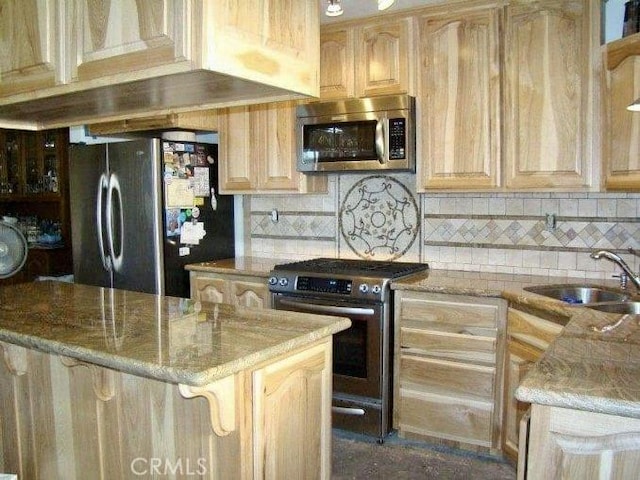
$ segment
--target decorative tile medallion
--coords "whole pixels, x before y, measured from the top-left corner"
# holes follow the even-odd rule
[[[366,259],[389,260],[397,259],[406,253],[417,238],[419,230],[419,211],[417,203],[413,195],[402,183],[388,176],[376,175],[363,178],[355,183],[346,194],[342,203],[339,214],[339,229],[350,249],[358,256]]]

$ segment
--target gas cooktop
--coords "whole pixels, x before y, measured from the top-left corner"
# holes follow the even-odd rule
[[[270,273],[269,282],[269,290],[274,294],[313,295],[346,299],[377,301],[385,301],[389,296],[389,281],[404,277],[428,270],[428,263],[418,263],[343,259],[321,258],[276,265]]]
[[[385,278],[393,279],[427,270],[429,264],[421,263],[399,262],[349,259],[318,258],[309,260],[294,262],[275,266],[273,270],[301,272],[302,273],[318,273],[327,274],[344,275],[352,277],[361,276]]]

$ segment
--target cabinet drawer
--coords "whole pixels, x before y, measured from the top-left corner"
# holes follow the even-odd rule
[[[494,397],[494,388],[495,368],[491,367],[418,357],[414,355],[400,355],[399,385],[401,389],[411,389],[422,392],[463,397],[464,399],[479,400],[492,402]]]
[[[406,389],[401,389],[399,402],[402,414],[399,420],[398,428],[405,432],[409,432],[489,447],[492,447],[492,404],[488,402],[473,402],[439,395],[427,394]]]
[[[407,295],[403,296],[399,307],[400,313],[398,317],[402,320],[402,326],[407,327],[443,331],[454,333],[472,333],[478,335],[495,337],[497,332],[499,313],[499,304],[487,304],[487,299],[481,299],[482,303],[476,298],[450,296],[431,294],[429,299],[417,298]]]
[[[496,356],[496,339],[491,337],[478,336],[470,334],[458,334],[446,332],[432,332],[419,329],[400,327],[400,347],[407,353],[423,354],[432,357],[445,358],[453,360],[461,360],[469,362],[476,362],[488,365],[494,365]]]

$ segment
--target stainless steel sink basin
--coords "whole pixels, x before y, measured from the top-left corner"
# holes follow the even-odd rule
[[[625,314],[640,314],[640,301],[629,301],[631,302],[616,303],[593,305],[588,305],[588,308],[596,310],[603,312]]]
[[[563,284],[565,285],[543,285],[523,288],[526,291],[563,301],[570,304],[580,304],[585,305],[603,302],[622,302],[630,299],[630,295],[615,289],[606,287],[586,285]]]

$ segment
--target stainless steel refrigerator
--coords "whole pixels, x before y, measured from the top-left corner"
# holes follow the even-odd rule
[[[70,146],[70,199],[74,276],[74,282],[93,285],[189,298],[189,277],[183,266],[189,263],[234,257],[233,196],[218,195],[217,168],[217,145],[177,142],[154,138],[93,145],[75,144]]]

